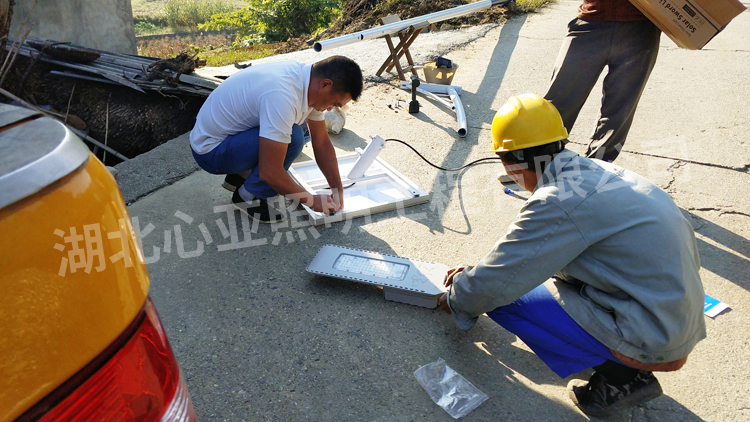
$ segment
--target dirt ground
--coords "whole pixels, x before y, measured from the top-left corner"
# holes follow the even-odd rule
[[[464,0],[419,0],[415,1],[399,0],[347,0],[342,11],[342,16],[328,29],[319,34],[319,39],[327,39],[368,29],[378,25],[378,19],[394,14],[404,20],[460,6],[471,3]],[[475,13],[441,22],[456,27],[505,21],[512,12],[505,7],[492,7]],[[307,35],[283,43],[274,53],[281,54],[310,48],[308,41],[311,37]]]
[[[377,25],[377,19],[390,15],[395,14],[404,20],[464,5],[471,3],[463,0],[419,0],[415,1],[373,0],[347,0],[341,18],[325,33],[326,37],[332,37],[363,30]],[[447,23],[455,26],[464,25],[474,25],[487,23],[505,19],[507,9],[503,7],[494,7],[465,16],[445,21]]]

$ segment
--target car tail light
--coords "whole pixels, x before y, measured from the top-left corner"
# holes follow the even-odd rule
[[[141,422],[162,421],[196,421],[187,388],[152,301],[148,298],[143,308],[129,328],[106,350],[93,361],[18,419],[17,421],[137,421]]]

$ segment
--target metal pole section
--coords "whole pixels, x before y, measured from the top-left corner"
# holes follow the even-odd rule
[[[439,84],[427,83],[421,82],[419,88],[420,89],[431,92],[437,94],[441,94],[448,95],[448,89],[454,89],[459,96],[462,92],[462,87],[455,85],[443,85]],[[400,89],[410,90],[411,86],[410,81],[400,81]]]
[[[371,138],[371,142],[365,149],[348,174],[346,179],[353,180],[363,177],[368,168],[369,168],[382,149],[384,149],[386,145],[384,139],[378,135],[376,135]]]
[[[317,42],[314,45],[314,50],[318,52],[347,45],[355,42],[362,41],[396,33],[403,30],[407,29],[411,26],[423,26],[462,16],[489,8],[493,6],[505,4],[514,0],[481,0],[473,3],[397,22],[362,31],[356,33]]]
[[[443,85],[427,83],[421,83],[417,91],[423,94],[434,98],[452,109],[456,114],[458,126],[457,134],[461,137],[467,136],[467,121],[465,111],[459,96],[462,89],[460,86],[448,85]],[[401,81],[400,86],[403,89],[410,90],[410,85],[408,81]],[[453,103],[450,103],[435,94],[448,95]]]
[[[417,91],[432,98],[433,98],[452,110],[455,110],[455,105],[449,102],[437,95],[432,92],[419,88],[417,88]]]
[[[461,101],[459,96],[455,90],[449,87],[448,92],[450,97],[455,107],[456,116],[458,124],[458,135],[461,137],[465,137],[467,133],[467,122],[465,112]]]

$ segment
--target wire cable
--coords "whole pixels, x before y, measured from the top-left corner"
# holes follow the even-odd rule
[[[422,154],[409,144],[407,142],[394,138],[390,138],[385,140],[386,142],[391,141],[400,143],[405,145],[418,155],[424,161],[431,166],[437,169],[445,171],[459,171],[476,164],[484,161],[495,160],[500,160],[500,157],[487,157],[476,160],[469,163],[461,167],[453,169],[445,168],[434,164],[425,158]]]
[[[391,141],[403,144],[409,148],[415,153],[424,161],[431,166],[439,170],[453,172],[462,170],[473,165],[477,164],[481,162],[492,160],[500,160],[500,157],[487,157],[476,160],[458,168],[453,169],[447,168],[442,167],[434,164],[428,160],[418,151],[412,146],[406,142],[398,139],[390,138],[385,140],[386,142]],[[349,188],[355,185],[357,183],[355,181],[349,185],[343,187],[343,189]],[[507,188],[506,189],[505,193],[514,194],[514,192]]]

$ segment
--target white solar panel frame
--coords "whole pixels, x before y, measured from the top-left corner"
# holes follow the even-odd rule
[[[354,186],[344,189],[344,210],[331,215],[327,215],[315,211],[303,203],[302,208],[311,224],[315,226],[337,222],[346,220],[421,204],[429,201],[430,195],[379,157],[376,157],[375,161],[365,173],[363,180],[357,181]],[[305,162],[293,163],[288,171],[298,184],[312,194],[319,192],[330,192],[330,190],[317,188],[320,184],[326,184],[317,164],[313,159]],[[339,172],[342,176],[349,173],[360,154],[355,152],[338,156]],[[362,206],[353,205],[354,201],[346,201],[349,196],[354,194],[365,199],[370,205]],[[363,186],[377,183],[385,186],[389,191],[369,190]],[[351,183],[345,179],[341,181],[345,187]],[[313,179],[311,175],[318,176]]]

